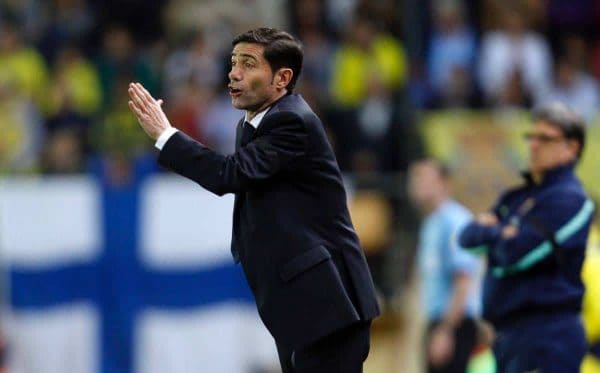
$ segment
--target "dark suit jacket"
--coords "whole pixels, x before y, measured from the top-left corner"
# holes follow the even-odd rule
[[[339,169],[321,122],[301,96],[293,94],[283,97],[270,108],[248,144],[240,146],[241,120],[238,124],[236,153],[228,156],[219,155],[179,131],[171,137],[160,152],[159,163],[192,180],[215,194],[235,193],[232,245],[234,258],[241,263],[250,287],[254,295],[261,318],[277,342],[292,348],[298,348],[360,320],[371,320],[379,314],[374,288],[364,255],[351,222],[347,208],[345,191]]]

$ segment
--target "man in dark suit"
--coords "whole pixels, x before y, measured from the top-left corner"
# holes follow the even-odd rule
[[[162,100],[156,100],[138,83],[131,83],[129,105],[143,128],[160,150],[159,163],[194,181],[215,194],[235,193],[233,229],[231,250],[235,260],[241,263],[263,321],[275,340],[284,373],[333,372],[347,373],[360,372],[369,350],[370,321],[379,314],[373,283],[347,209],[346,196],[339,169],[321,122],[301,96],[291,93],[301,70],[303,54],[300,42],[286,32],[268,28],[259,28],[240,35],[233,41],[229,89],[233,106],[246,111],[245,117],[237,125],[236,153],[226,156],[218,154],[172,127],[161,108]]]

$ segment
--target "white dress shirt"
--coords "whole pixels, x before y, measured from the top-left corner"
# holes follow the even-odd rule
[[[178,130],[173,127],[169,127],[159,136],[155,143],[155,147],[161,151],[166,143]],[[256,130],[261,122],[263,118],[269,109],[271,107],[268,107],[263,110],[255,115],[251,120],[248,120],[248,112],[246,112],[245,117],[245,121],[252,125]]]

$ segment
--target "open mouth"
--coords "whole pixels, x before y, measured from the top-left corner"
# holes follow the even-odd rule
[[[229,92],[232,97],[237,97],[241,95],[242,91],[239,89],[231,87],[229,87]]]

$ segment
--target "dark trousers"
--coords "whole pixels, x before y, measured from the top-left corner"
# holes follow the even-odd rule
[[[583,326],[578,315],[563,315],[543,316],[520,321],[509,327],[502,327],[497,330],[497,338],[494,344],[493,348],[497,363],[497,373],[520,373],[533,371],[541,373],[558,373],[579,372],[579,368],[587,348]]]
[[[427,371],[430,373],[465,373],[468,362],[477,340],[477,334],[475,322],[472,318],[464,318],[454,331],[454,353],[451,359],[445,364],[441,366],[432,366],[427,360]],[[440,321],[436,320],[430,322],[427,328],[425,357],[427,355],[427,350],[430,343],[431,334],[435,327],[439,325]]]
[[[297,350],[293,350],[277,343],[279,358],[283,373],[363,373],[363,363],[368,356],[370,345],[370,321],[357,323],[323,338],[308,346]]]

